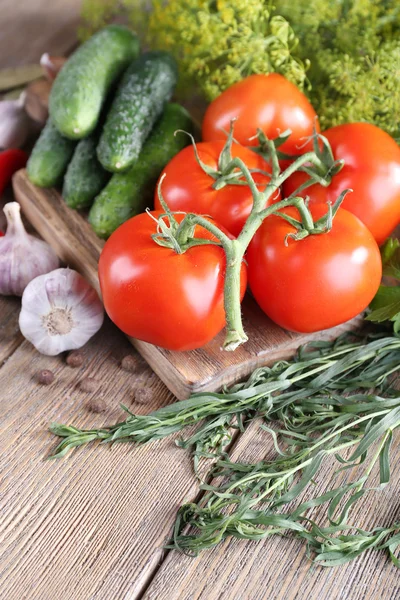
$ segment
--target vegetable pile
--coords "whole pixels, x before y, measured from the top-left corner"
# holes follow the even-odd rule
[[[370,123],[349,123],[320,132],[316,112],[304,94],[280,73],[254,74],[230,86],[208,106],[202,124],[202,142],[195,144],[190,117],[180,105],[168,104],[177,81],[177,63],[167,51],[150,51],[139,56],[139,39],[125,27],[109,25],[92,36],[64,64],[55,79],[50,96],[50,117],[28,161],[28,174],[32,182],[44,186],[54,185],[64,177],[63,193],[67,203],[74,208],[90,208],[89,221],[101,237],[109,238],[99,260],[99,277],[105,309],[112,320],[127,335],[171,350],[186,351],[206,345],[226,326],[224,349],[232,351],[248,340],[242,324],[241,305],[247,282],[255,299],[264,312],[281,327],[298,332],[320,331],[343,323],[365,310],[373,299],[381,282],[382,268],[378,244],[382,244],[400,221],[400,149],[389,135]],[[155,211],[143,213],[152,190]]]
[[[97,33],[74,53],[56,76],[50,95],[49,108],[50,117],[30,156],[27,167],[30,180],[40,187],[52,187],[63,183],[63,197],[68,205],[76,209],[90,209],[89,219],[98,236],[108,237],[121,223],[144,209],[160,171],[173,156],[189,142],[185,136],[173,137],[173,130],[183,128],[191,132],[193,127],[191,119],[183,107],[176,104],[168,104],[177,80],[177,66],[172,56],[164,52],[148,52],[139,56],[139,42],[137,36],[125,27],[110,25]]]
[[[202,4],[202,16],[191,13],[206,29],[198,37],[220,35],[213,59],[195,63],[200,42],[187,27],[192,71],[208,77],[208,94],[227,88],[209,104],[202,125],[202,142],[195,143],[191,118],[180,105],[168,103],[178,79],[175,60],[165,49],[139,54],[138,38],[124,27],[109,26],[96,33],[67,61],[55,79],[50,100],[50,117],[28,162],[28,175],[37,185],[56,185],[64,178],[63,191],[66,202],[74,208],[90,208],[89,220],[97,233],[107,239],[99,261],[99,276],[104,306],[111,319],[126,334],[170,350],[187,351],[207,345],[226,325],[224,349],[232,351],[247,341],[240,308],[247,284],[260,308],[278,325],[296,332],[313,332],[339,325],[371,307],[369,321],[393,321],[395,335],[399,330],[400,300],[397,286],[381,284],[382,273],[399,281],[399,242],[388,238],[400,221],[400,148],[389,134],[372,123],[343,123],[321,132],[314,107],[294,83],[304,83],[304,64],[288,51],[294,35],[287,21],[266,10],[257,26],[261,2],[240,3],[234,8],[222,1]],[[92,441],[144,443],[174,434],[191,425],[199,428],[178,445],[192,450],[196,472],[200,458],[217,457],[218,461],[200,487],[206,493],[198,502],[184,505],[179,512],[170,546],[193,555],[231,536],[253,540],[289,532],[304,540],[320,565],[340,565],[370,548],[387,549],[396,567],[400,562],[394,553],[400,542],[400,523],[364,531],[348,522],[352,507],[371,489],[371,482],[379,468],[379,489],[390,480],[390,448],[394,432],[400,426],[400,399],[392,381],[400,361],[400,341],[396,336],[375,332],[362,339],[346,338],[301,348],[295,359],[256,370],[249,379],[219,393],[202,393],[147,415],[128,414],[126,420],[111,426],[86,431],[70,425],[52,424],[51,431],[62,439],[53,456],[62,457],[72,448]],[[101,325],[103,314],[98,297],[72,272],[61,269],[34,278],[25,288],[20,323],[25,335],[48,354],[81,346]],[[272,437],[277,457],[254,464],[231,462],[226,449],[254,418],[262,418],[266,435]],[[337,460],[339,472],[357,470],[357,476],[328,491],[303,498],[326,460]],[[165,39],[174,47],[171,31],[191,22],[173,17],[180,4],[177,0],[166,5],[157,2],[151,20],[166,14]],[[227,44],[228,36],[248,38],[260,62],[241,64],[231,39]],[[328,523],[315,521],[311,510],[326,505]],[[28,306],[32,296],[39,297],[47,312]],[[357,9],[348,5],[348,32]],[[144,211],[150,192],[154,199],[154,210]],[[65,301],[70,278],[74,301]],[[221,51],[228,56],[229,65],[218,64]],[[241,27],[253,10],[252,27]],[[74,324],[81,320],[85,327],[74,333]],[[57,328],[55,339],[45,338]],[[309,38],[298,31],[300,42]],[[381,27],[392,32],[392,23]],[[397,12],[389,12],[395,24]]]

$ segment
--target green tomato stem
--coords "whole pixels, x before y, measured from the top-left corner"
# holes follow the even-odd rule
[[[248,340],[243,328],[241,313],[241,303],[240,284],[242,263],[248,247],[255,234],[265,219],[272,215],[279,215],[297,229],[297,233],[288,235],[296,241],[300,240],[311,234],[319,234],[329,230],[333,214],[343,199],[344,195],[336,201],[334,211],[329,207],[327,217],[315,223],[304,199],[296,196],[268,205],[274,194],[292,174],[308,165],[313,165],[319,173],[326,173],[326,166],[314,150],[300,156],[281,173],[274,141],[266,140],[272,167],[270,182],[260,190],[260,184],[255,182],[251,171],[239,157],[229,160],[233,132],[231,128],[230,136],[219,165],[221,171],[213,186],[216,190],[230,183],[233,173],[237,173],[238,183],[241,172],[242,183],[250,188],[253,198],[253,207],[238,238],[232,239],[206,218],[191,213],[187,214],[173,234],[176,238],[177,246],[183,251],[201,243],[208,243],[194,237],[194,227],[199,224],[218,239],[226,254],[226,268],[224,288],[224,305],[226,317],[226,335],[223,348],[230,351],[234,350],[240,345]],[[297,207],[302,222],[280,212],[281,210],[291,206]],[[315,174],[315,181],[327,186],[330,182]],[[170,244],[165,235],[158,241],[161,245]],[[161,188],[158,195],[162,198]]]

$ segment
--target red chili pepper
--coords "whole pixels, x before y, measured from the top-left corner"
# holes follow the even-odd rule
[[[0,237],[3,237],[5,235],[4,232],[0,231]]]
[[[26,165],[28,159],[28,155],[25,151],[18,149],[8,149],[0,153],[0,196],[6,187],[10,182],[13,174],[18,170],[22,168]]]

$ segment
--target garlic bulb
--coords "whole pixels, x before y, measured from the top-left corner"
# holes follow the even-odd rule
[[[28,284],[22,296],[22,307],[19,319],[19,325],[23,336],[33,344],[39,352],[46,355],[53,356],[65,351],[81,348],[101,327],[104,317],[104,310],[101,302],[96,292],[78,272],[65,268],[60,268],[49,273],[39,276]]]
[[[17,100],[6,100],[0,101],[0,148],[4,149],[21,147],[25,142],[30,132],[31,126],[31,121],[24,108],[25,98],[25,92],[23,92]]]
[[[7,230],[5,236],[0,238],[0,295],[21,295],[29,282],[36,277],[53,270],[59,266],[59,260],[52,248],[45,242],[27,233],[22,222],[20,214],[20,205],[16,202],[5,204],[4,211],[7,221]]]

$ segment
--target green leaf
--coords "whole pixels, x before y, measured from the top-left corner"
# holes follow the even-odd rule
[[[389,429],[386,439],[379,456],[380,472],[380,486],[382,487],[388,484],[390,480],[390,451],[393,435],[392,431]]]
[[[400,407],[398,407],[393,409],[379,420],[375,425],[371,427],[367,434],[363,438],[356,449],[352,454],[348,461],[353,461],[360,457],[365,452],[369,449],[372,444],[390,429],[393,429],[399,426],[400,422]]]
[[[400,287],[390,287],[381,285],[375,297],[371,303],[370,307],[373,311],[367,316],[367,320],[374,322],[384,322],[382,321],[397,319],[400,312]]]

